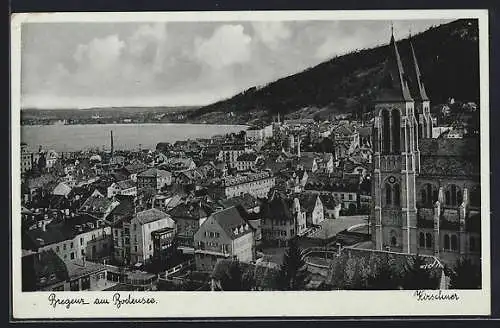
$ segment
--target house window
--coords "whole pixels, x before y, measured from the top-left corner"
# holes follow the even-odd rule
[[[66,244],[63,244],[63,250],[66,250]]]
[[[70,248],[73,249],[74,245],[74,244],[72,241],[70,244]]]
[[[71,260],[74,260],[75,258],[75,253],[73,252],[71,252],[70,257]]]
[[[58,246],[56,246],[56,252],[59,252],[60,251],[60,247]]]
[[[79,291],[79,281],[77,280],[72,280],[74,281],[70,281],[70,291]]]
[[[88,276],[84,277],[82,277],[81,280],[82,286],[82,290],[86,290],[90,289],[90,277]]]
[[[80,245],[83,245],[84,241],[84,238],[80,238]]]
[[[138,246],[134,246],[134,251],[137,252],[138,252]]]

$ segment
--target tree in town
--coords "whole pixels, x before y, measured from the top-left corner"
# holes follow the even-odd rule
[[[383,261],[374,270],[367,278],[367,289],[372,290],[394,290],[399,288],[399,282],[400,278],[391,265],[389,261]]]
[[[306,263],[305,262],[302,255],[302,251],[295,240],[291,240],[289,246],[284,255],[283,260],[278,277],[278,289],[285,290],[302,290],[305,286],[305,281],[307,277]]]
[[[243,269],[238,261],[232,261],[225,269],[221,274],[220,281],[220,285],[223,291],[248,291],[254,289],[255,285],[255,280],[253,275],[250,270],[243,270]]]
[[[438,287],[439,280],[437,276],[433,275],[431,270],[428,266],[424,258],[418,254],[413,257],[413,261],[407,264],[403,279],[403,288],[412,290],[425,289],[437,289]]]
[[[481,270],[480,266],[474,263],[470,259],[464,258],[459,258],[456,263],[455,266],[451,272],[450,281],[450,289],[481,289]]]

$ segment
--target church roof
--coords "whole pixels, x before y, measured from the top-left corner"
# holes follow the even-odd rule
[[[479,138],[464,138],[462,139],[421,139],[419,142],[419,147],[421,154],[421,158],[420,162],[422,175],[456,176],[474,176],[480,174],[479,151]]]

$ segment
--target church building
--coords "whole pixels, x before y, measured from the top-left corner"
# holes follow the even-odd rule
[[[450,139],[432,138],[432,118],[430,112],[430,104],[411,39],[398,45],[392,34],[388,50],[388,57],[385,63],[384,74],[374,106],[375,112],[373,135],[372,207],[370,216],[371,234],[375,249],[401,253],[431,255],[437,256],[443,263],[453,266],[459,258],[469,258],[474,262],[480,261],[481,252],[480,232],[481,228],[480,203],[480,167],[479,138]]]

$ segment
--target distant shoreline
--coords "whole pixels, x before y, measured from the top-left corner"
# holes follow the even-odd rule
[[[20,124],[21,128],[24,127],[33,127],[56,126],[111,126],[109,125],[117,126],[140,125],[195,125],[214,126],[218,126],[227,127],[231,126],[246,127],[251,127],[247,124],[230,124],[208,123],[183,123],[167,122],[163,123],[143,122],[137,122],[125,123],[121,123],[90,123],[68,124]]]

